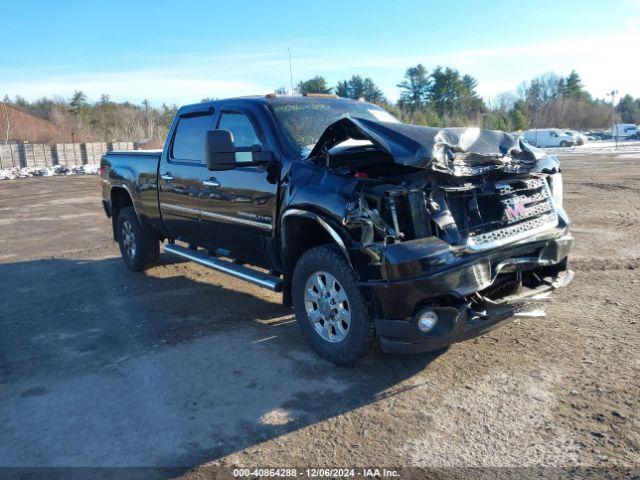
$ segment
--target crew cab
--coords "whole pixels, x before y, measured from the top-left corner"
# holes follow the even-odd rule
[[[394,354],[438,350],[488,331],[512,318],[541,318],[552,291],[569,283],[573,274],[567,267],[572,242],[567,215],[562,206],[562,179],[558,160],[510,134],[473,128],[437,128],[403,124],[376,104],[324,96],[289,96],[267,95],[207,102],[181,107],[172,122],[163,151],[110,152],[101,159],[102,202],[126,266],[140,272],[158,263],[161,242],[164,251],[281,293],[284,304],[293,307],[304,337],[320,356],[339,365],[352,364],[376,346]]]

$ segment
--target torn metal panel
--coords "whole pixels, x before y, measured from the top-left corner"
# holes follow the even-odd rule
[[[400,240],[403,236],[398,227],[397,216],[394,216],[393,226],[386,223],[383,219],[378,209],[370,206],[365,196],[364,191],[361,190],[347,212],[344,221],[345,225],[359,225],[361,229],[361,234],[360,243],[363,245],[371,245],[375,240],[378,235],[385,244],[389,240]]]
[[[391,163],[448,174],[459,177],[480,175],[489,171],[501,171],[514,174],[540,171],[553,172],[558,171],[558,161],[544,152],[524,142],[517,137],[505,132],[472,128],[441,128],[381,122],[359,118],[344,118],[329,126],[322,135],[310,154],[310,159],[324,159],[328,168],[348,167],[360,164],[360,159],[368,161],[364,165]],[[363,146],[345,151],[335,151],[336,147],[350,139],[371,142]]]

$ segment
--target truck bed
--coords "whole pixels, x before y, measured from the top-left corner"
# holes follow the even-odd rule
[[[162,149],[155,149],[151,150],[117,150],[111,151],[106,153],[106,156],[129,156],[139,158],[146,157],[150,157],[158,159],[162,153]]]

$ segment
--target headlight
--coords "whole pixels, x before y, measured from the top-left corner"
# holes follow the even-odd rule
[[[556,173],[549,176],[549,184],[552,195],[552,199],[555,207],[561,208],[563,203],[563,184],[562,177],[561,173]]]

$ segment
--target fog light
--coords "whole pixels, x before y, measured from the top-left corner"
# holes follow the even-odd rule
[[[433,330],[437,324],[438,320],[438,316],[437,313],[431,310],[423,310],[418,315],[418,327],[422,332],[427,333]]]

